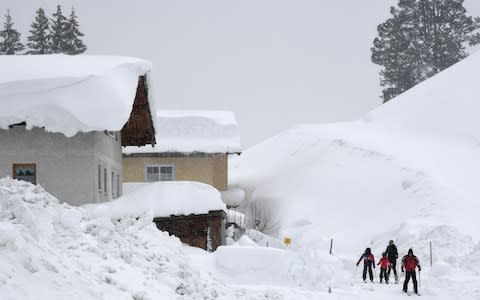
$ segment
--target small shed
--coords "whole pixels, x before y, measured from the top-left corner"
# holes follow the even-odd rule
[[[218,246],[225,244],[226,207],[220,196],[220,192],[210,185],[196,182],[182,181],[172,181],[168,182],[140,183],[124,183],[124,196],[118,199],[105,204],[113,217],[122,218],[128,216],[138,217],[151,213],[157,228],[177,237],[184,243],[210,251],[215,251]]]
[[[166,231],[177,237],[183,242],[192,246],[201,248],[208,251],[215,251],[220,246],[225,244],[226,240],[225,236],[226,218],[226,213],[222,210],[214,210],[205,214],[175,215],[167,217],[157,217],[153,220],[159,230]]]

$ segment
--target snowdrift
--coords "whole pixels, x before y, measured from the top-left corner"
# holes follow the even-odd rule
[[[390,239],[394,239],[399,247],[400,255],[404,255],[411,246],[426,267],[429,260],[429,243],[433,244],[433,268],[424,268],[426,279],[424,285],[425,293],[432,295],[450,293],[463,299],[479,299],[480,293],[472,282],[479,279],[478,272],[465,265],[465,261],[473,258],[473,266],[478,256],[480,225],[478,219],[480,187],[478,180],[480,174],[479,120],[476,114],[480,107],[477,97],[479,87],[474,80],[480,64],[480,55],[476,54],[416,87],[367,115],[365,119],[353,122],[319,125],[303,125],[295,127],[249,149],[231,161],[230,186],[245,190],[246,200],[243,204],[252,223],[256,212],[256,218],[267,218],[273,226],[269,230],[279,236],[292,236],[294,249],[305,253],[314,264],[316,252],[325,253],[329,248],[330,238],[334,238],[334,254],[344,261],[345,270],[353,273],[353,263],[366,247],[371,247],[378,258]],[[469,271],[454,280],[451,275],[461,273],[464,267]],[[257,209],[263,205],[268,208],[269,215]]]
[[[189,257],[185,255],[180,241],[156,229],[151,214],[133,218],[112,219],[109,214],[92,213],[81,207],[74,207],[64,204],[60,205],[57,199],[44,191],[41,186],[5,178],[0,180],[0,299],[5,300],[30,299],[129,299],[145,300],[162,299],[240,299],[246,294],[245,290],[238,288],[228,288],[192,266]],[[266,299],[265,292],[253,291],[248,294],[253,299]]]

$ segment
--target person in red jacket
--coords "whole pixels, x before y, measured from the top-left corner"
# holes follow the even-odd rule
[[[382,257],[380,260],[377,265],[380,265],[381,270],[380,273],[380,283],[382,283],[382,279],[384,278],[387,285],[389,282],[389,276],[387,272],[387,269],[392,265],[387,257],[387,253],[385,252],[382,253]]]
[[[415,293],[418,294],[418,290],[415,270],[417,267],[419,272],[421,271],[421,267],[418,258],[413,254],[413,250],[409,248],[408,253],[408,254],[403,257],[402,260],[401,268],[402,274],[405,270],[406,272],[405,279],[403,287],[403,291],[407,294],[409,280],[412,278]]]
[[[366,248],[365,252],[362,255],[358,261],[356,265],[358,266],[363,259],[363,263],[364,261],[363,278],[364,282],[366,282],[367,270],[368,270],[370,281],[373,282],[373,276],[372,265],[374,269],[375,267],[375,260],[370,248]]]

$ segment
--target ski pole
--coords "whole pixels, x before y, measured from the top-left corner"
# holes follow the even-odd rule
[[[421,289],[421,272],[419,269],[419,289]]]

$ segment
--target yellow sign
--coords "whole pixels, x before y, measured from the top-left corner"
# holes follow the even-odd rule
[[[291,244],[292,240],[290,237],[285,237],[284,240],[284,244],[288,246]]]

